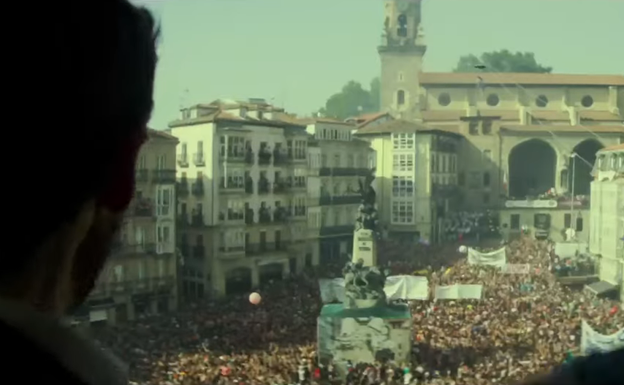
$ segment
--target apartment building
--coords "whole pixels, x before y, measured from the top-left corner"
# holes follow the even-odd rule
[[[419,123],[396,120],[389,120],[384,123],[362,126],[358,129],[355,135],[369,142],[376,156],[378,187],[377,196],[380,218],[384,231],[393,238],[403,238],[413,240],[421,238],[434,242],[443,240],[442,221],[447,212],[457,209],[461,202],[461,195],[458,188],[458,155],[462,137],[456,133],[435,129]]]
[[[309,179],[309,191],[310,197],[318,197],[318,215],[312,214],[310,218],[310,224],[320,225],[319,234],[320,254],[324,261],[336,261],[352,252],[354,224],[361,201],[359,190],[359,182],[374,166],[375,157],[369,143],[353,136],[354,124],[326,118],[299,119],[299,122],[306,125],[306,130],[311,137],[309,173],[315,175]]]
[[[149,138],[142,148],[137,159],[135,196],[126,213],[118,236],[113,246],[111,255],[94,289],[85,305],[77,311],[74,317],[76,321],[105,322],[113,324],[135,319],[138,315],[163,313],[177,308],[177,261],[175,243],[176,236],[175,205],[176,199],[175,180],[175,167],[177,138],[161,131],[149,130]]]
[[[607,147],[599,152],[593,175],[594,179],[591,184],[591,206],[590,251],[595,254],[600,256],[600,280],[620,288],[620,298],[624,300],[624,167],[624,144],[614,146]]]
[[[184,262],[181,268],[182,292],[186,299],[199,299],[207,296],[246,292],[262,284],[318,263],[318,250],[309,239],[307,210],[308,200],[308,135],[303,124],[278,120],[277,115],[284,112],[260,99],[250,99],[249,101],[219,100],[182,109],[179,119],[170,123],[170,133],[180,140],[177,150],[179,248]]]

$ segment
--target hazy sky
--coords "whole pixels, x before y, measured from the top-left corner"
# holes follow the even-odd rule
[[[275,104],[300,114],[308,114],[323,105],[328,96],[337,91],[349,80],[354,79],[367,85],[380,69],[376,47],[380,40],[384,16],[382,0],[136,0],[152,9],[161,22],[163,34],[156,84],[156,106],[151,124],[153,128],[162,129],[177,116],[180,105],[211,101],[220,98],[245,99],[251,97],[273,99]],[[621,47],[624,43],[624,0],[424,0],[422,16],[428,49],[424,60],[425,71],[450,71],[461,55],[501,49],[516,51],[532,51],[542,64],[554,67],[554,71],[561,73],[624,74],[624,51]]]

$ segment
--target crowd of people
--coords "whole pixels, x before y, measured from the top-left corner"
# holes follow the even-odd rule
[[[346,378],[339,378],[332,363],[322,366],[315,360],[317,317],[322,306],[317,279],[328,272],[340,272],[340,266],[324,266],[325,271],[307,272],[261,288],[263,302],[255,307],[242,295],[216,301],[206,301],[173,314],[150,317],[122,326],[97,331],[99,340],[129,364],[133,381],[138,384],[162,385],[236,384],[265,385],[330,383],[339,384],[477,384],[512,383],[532,373],[542,372],[579,354],[581,320],[585,320],[598,332],[610,334],[624,327],[624,316],[617,303],[560,285],[552,271],[556,258],[550,243],[525,237],[507,244],[508,263],[531,265],[529,274],[502,274],[499,269],[468,265],[464,254],[458,253],[457,244],[442,247],[419,245],[396,245],[386,242],[380,246],[380,259],[389,265],[393,274],[411,274],[415,271],[428,275],[431,286],[458,283],[483,284],[484,290],[482,300],[434,301],[415,301],[410,304],[414,320],[412,361],[408,362],[353,363]]]

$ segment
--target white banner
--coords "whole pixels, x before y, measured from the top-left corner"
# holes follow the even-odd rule
[[[503,267],[506,263],[506,251],[505,247],[492,252],[486,253],[482,253],[472,248],[468,248],[468,263],[478,265],[486,265],[499,267]]]
[[[442,286],[436,286],[434,293],[436,300],[441,300],[448,299],[446,300],[467,299],[481,299],[482,295],[483,286],[476,284],[454,284],[456,285]]]
[[[502,273],[505,274],[529,274],[530,270],[530,265],[528,264],[506,264],[506,265],[502,267]]]
[[[556,242],[555,246],[554,254],[560,258],[573,258],[579,254],[588,252],[588,247],[587,243],[569,242]]]
[[[586,355],[596,353],[613,351],[617,349],[624,348],[624,328],[613,334],[609,335],[604,335],[597,332],[585,321],[583,319],[582,324],[581,349],[581,354]]]
[[[429,298],[428,281],[426,277],[402,275],[398,276],[390,276],[386,278],[386,283],[384,289],[388,300],[425,300]],[[334,279],[319,279],[319,285],[321,296],[323,303],[340,302],[344,301],[344,278],[336,278]]]

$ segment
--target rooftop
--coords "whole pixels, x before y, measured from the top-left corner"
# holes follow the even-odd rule
[[[421,123],[405,121],[400,119],[386,122],[377,125],[362,127],[356,131],[356,135],[390,134],[393,133],[418,132],[435,132],[455,134],[459,134],[459,126],[453,125],[435,127]]]

